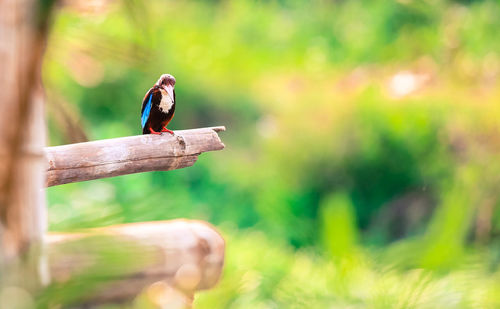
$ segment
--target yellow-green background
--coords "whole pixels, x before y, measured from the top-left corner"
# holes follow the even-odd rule
[[[473,1],[418,0],[332,1],[214,1],[122,1],[73,1],[71,5],[57,8],[43,66],[43,79],[48,99],[49,141],[51,145],[140,134],[140,106],[145,93],[163,72],[176,76],[177,107],[171,130],[224,125],[228,131],[220,134],[226,145],[226,150],[201,155],[194,167],[168,172],[146,173],[54,187],[48,190],[50,229],[59,231],[127,222],[181,218],[204,219],[219,228],[228,243],[224,276],[216,288],[196,295],[195,308],[500,308],[500,155],[500,2],[495,0]]]

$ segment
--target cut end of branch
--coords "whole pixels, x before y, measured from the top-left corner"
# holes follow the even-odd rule
[[[224,126],[217,126],[215,127],[211,127],[211,129],[212,129],[216,132],[221,132],[226,131],[226,127]]]

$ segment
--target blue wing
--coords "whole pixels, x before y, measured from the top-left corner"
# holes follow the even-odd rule
[[[144,128],[147,121],[149,117],[151,109],[151,102],[153,94],[152,91],[150,95],[149,94],[149,99],[147,104],[145,107],[143,112],[141,116],[141,122],[142,128]]]

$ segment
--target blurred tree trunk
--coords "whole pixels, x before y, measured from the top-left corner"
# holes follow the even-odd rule
[[[47,32],[48,16],[53,1],[41,0],[0,0],[0,83],[1,87],[0,116],[0,261],[4,264],[16,258],[33,244],[39,244],[46,227],[44,180],[45,176],[45,162],[43,154],[45,143],[44,103],[40,77],[41,61]]]

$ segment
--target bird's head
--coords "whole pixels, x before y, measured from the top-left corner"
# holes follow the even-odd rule
[[[163,74],[159,79],[156,84],[158,86],[164,89],[169,95],[172,99],[173,101],[174,97],[173,92],[175,83],[176,81],[174,77],[172,75],[168,74]]]

